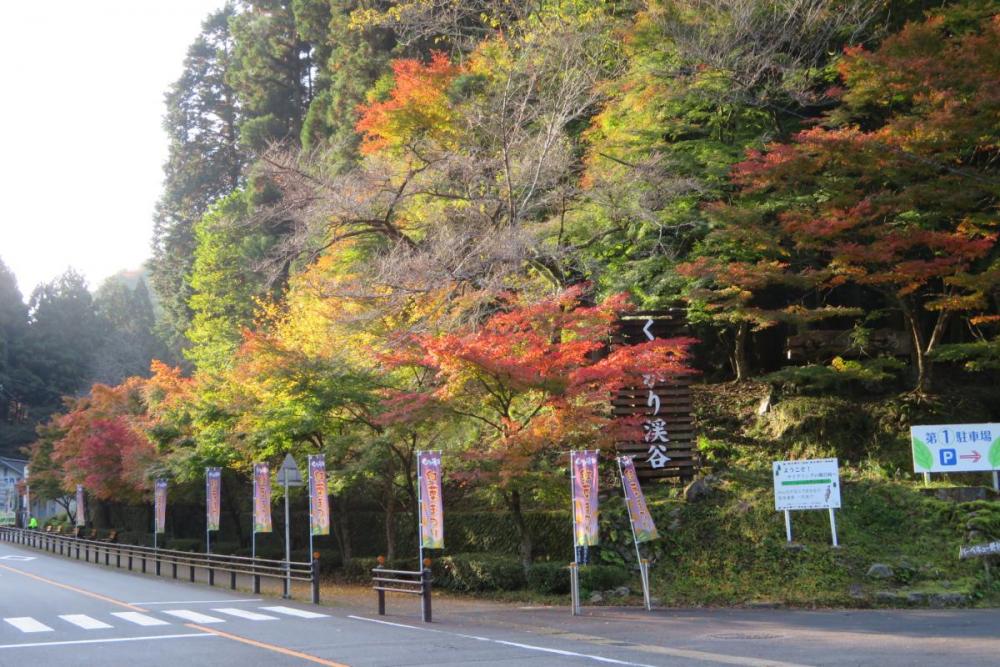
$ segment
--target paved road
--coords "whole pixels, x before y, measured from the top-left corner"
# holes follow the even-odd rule
[[[376,617],[370,608],[339,605],[323,607],[237,593],[103,568],[1,543],[0,548],[0,666],[60,665],[157,666],[350,665],[354,667],[409,665],[490,665],[528,667],[554,665],[742,665],[750,667],[820,665],[1000,665],[999,612],[991,610],[838,611],[824,612],[769,610],[658,611],[651,614],[622,609],[593,609],[580,619],[571,617],[566,608],[524,608],[502,605],[437,601],[434,625],[420,624],[413,600],[390,600],[390,617]]]

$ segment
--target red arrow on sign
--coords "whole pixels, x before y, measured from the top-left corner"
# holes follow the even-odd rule
[[[978,463],[981,458],[980,452],[973,450],[972,454],[964,455],[960,455],[959,459],[972,459],[973,463]]]

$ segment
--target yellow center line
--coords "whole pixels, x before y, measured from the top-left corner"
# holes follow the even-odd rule
[[[140,607],[106,596],[97,593],[49,579],[45,577],[24,571],[4,564],[0,564],[0,568],[44,583],[116,605],[135,611],[142,612],[148,611],[147,609]]]
[[[194,629],[200,630],[204,632],[259,648],[317,663],[329,667],[349,667],[349,665],[321,658],[320,657],[271,644],[228,633],[209,627],[189,623],[184,626]]]

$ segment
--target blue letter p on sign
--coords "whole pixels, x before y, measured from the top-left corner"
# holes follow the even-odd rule
[[[943,449],[939,450],[939,456],[941,465],[948,466],[956,465],[957,461],[957,453],[955,449],[949,449]]]

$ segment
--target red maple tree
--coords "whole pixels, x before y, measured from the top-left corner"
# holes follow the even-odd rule
[[[572,448],[600,449],[622,439],[624,428],[635,428],[637,424],[613,418],[609,397],[622,387],[638,384],[642,373],[671,377],[691,372],[685,363],[691,339],[659,339],[636,345],[612,347],[610,341],[617,318],[632,308],[626,295],[615,295],[592,307],[582,302],[586,286],[577,286],[532,303],[513,295],[502,300],[502,310],[474,329],[437,335],[412,335],[384,358],[390,367],[415,370],[422,381],[418,387],[392,389],[385,395],[383,421],[387,424],[431,419],[450,414],[473,431],[472,443],[461,455],[472,465],[468,475],[494,483],[513,517],[521,538],[521,554],[524,564],[531,562],[532,540],[523,516],[523,499],[566,462],[561,457]]]

